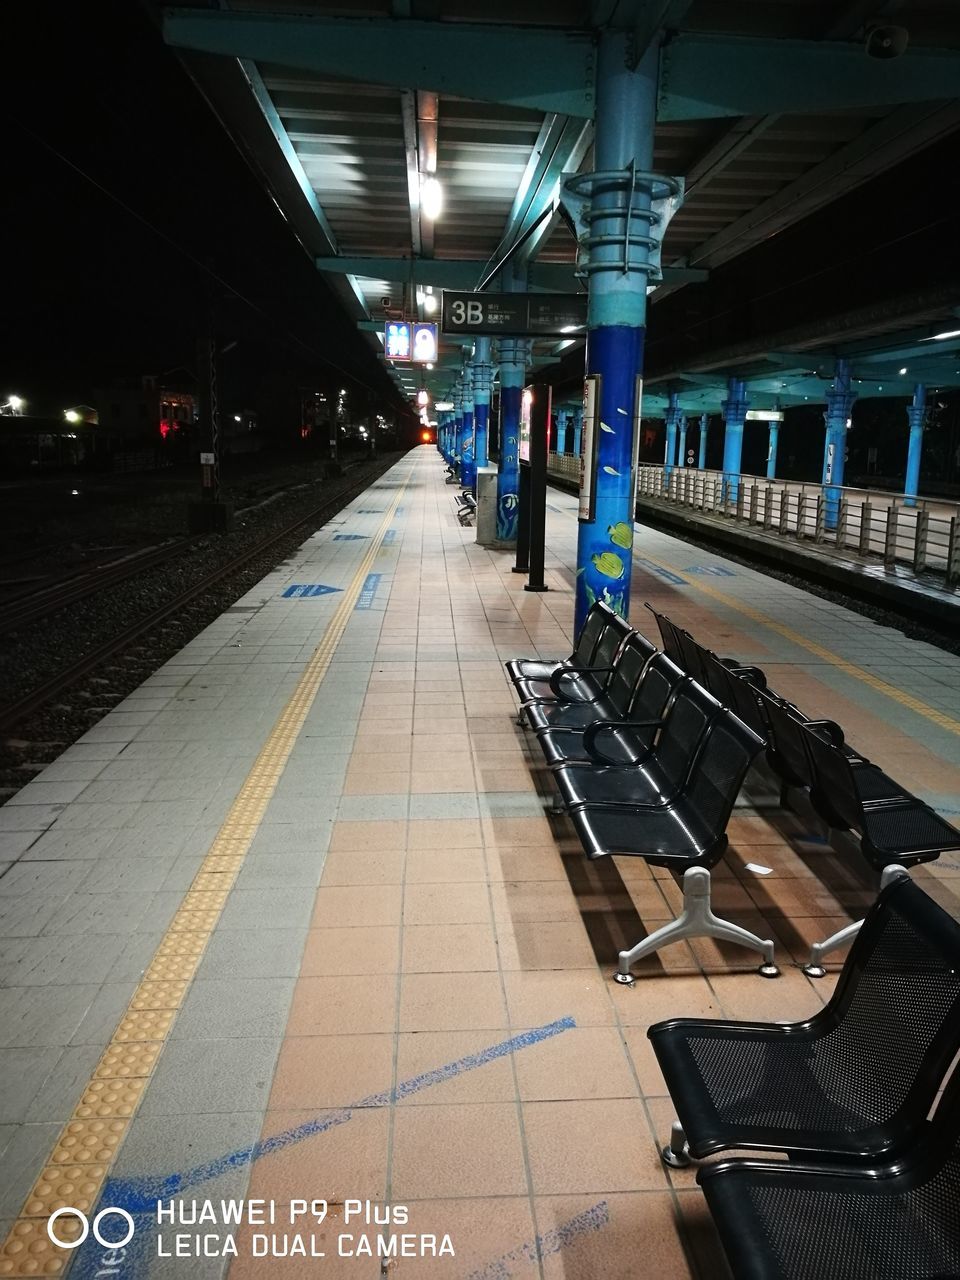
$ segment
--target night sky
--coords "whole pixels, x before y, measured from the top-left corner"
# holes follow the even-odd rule
[[[349,327],[331,294],[271,200],[266,195],[140,3],[99,1],[89,5],[29,5],[29,35],[5,61],[4,76],[10,95],[2,126],[4,334],[0,350],[0,392],[24,394],[35,411],[59,413],[64,403],[86,402],[104,381],[196,365],[196,342],[206,327],[212,297],[220,342],[239,344],[223,363],[222,377],[241,400],[251,379],[268,371],[303,384],[342,385],[344,369],[379,398],[397,403],[391,384],[360,335]]]

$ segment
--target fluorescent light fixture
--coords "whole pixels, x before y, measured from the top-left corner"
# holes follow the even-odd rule
[[[784,413],[781,411],[767,410],[747,410],[744,420],[751,421],[773,421],[780,422],[784,421]]]
[[[907,367],[901,367],[899,370],[899,375],[902,376],[906,374],[907,372]]]
[[[956,337],[960,337],[960,329],[954,329],[956,330],[944,331],[931,336],[928,340],[936,341],[948,339]]]
[[[433,221],[439,218],[443,209],[443,190],[440,183],[434,175],[423,175],[421,179],[421,212],[426,219]]]
[[[448,412],[454,410],[454,405],[452,401],[437,401],[434,406],[435,412]]]

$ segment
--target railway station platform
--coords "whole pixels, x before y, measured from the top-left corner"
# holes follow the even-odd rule
[[[797,1020],[826,1002],[841,955],[818,981],[800,971],[811,943],[861,915],[878,890],[875,879],[802,814],[782,810],[761,775],[751,776],[729,826],[731,848],[714,874],[715,902],[727,917],[775,941],[782,976],[764,981],[752,953],[707,941],[675,943],[639,965],[632,988],[612,982],[617,952],[675,915],[680,893],[673,876],[628,857],[587,864],[567,819],[546,813],[552,788],[516,717],[502,662],[520,655],[562,656],[571,650],[577,522],[575,497],[548,493],[546,593],[525,593],[509,553],[484,550],[460,523],[435,449],[414,449],[0,809],[0,1068],[5,1083],[0,1121],[0,1276],[143,1277],[416,1277],[718,1280],[726,1267],[692,1170],[666,1170],[657,1155],[674,1115],[645,1034],[650,1023],[679,1014]],[[779,692],[843,725],[849,739],[952,821],[960,814],[960,658],[660,532],[637,530],[631,621],[655,640],[645,598],[716,651],[762,666]],[[53,1247],[45,1233],[49,1214],[60,1207],[125,1209],[135,1234],[115,1250],[89,1236],[74,1252]],[[910,873],[943,906],[960,911],[960,859],[949,855]],[[379,1258],[378,1237],[410,1240],[411,1254]],[[244,1199],[243,1222],[229,1227],[221,1202]],[[127,1229],[116,1213],[100,1226],[109,1241]],[[65,1214],[56,1228],[68,1241],[80,1220]]]

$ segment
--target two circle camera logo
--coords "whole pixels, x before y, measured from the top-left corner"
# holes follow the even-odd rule
[[[134,1237],[135,1225],[132,1216],[123,1208],[112,1206],[100,1210],[93,1219],[92,1232],[95,1240],[106,1249],[122,1249]],[[47,1235],[55,1245],[70,1250],[78,1248],[86,1239],[91,1230],[91,1225],[84,1213],[76,1207],[63,1206],[50,1215],[46,1227]],[[122,1218],[127,1225],[127,1232],[121,1239],[107,1240],[101,1232],[101,1222],[112,1214]],[[81,1225],[81,1232],[78,1238],[68,1240],[60,1238],[54,1230],[55,1224],[62,1216],[77,1220]]]

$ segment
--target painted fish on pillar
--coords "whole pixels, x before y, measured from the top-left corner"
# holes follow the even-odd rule
[[[589,283],[587,355],[588,396],[593,402],[593,414],[584,417],[584,448],[577,560],[575,631],[579,634],[591,604],[602,599],[624,617],[629,611],[635,500],[635,468],[648,279],[659,279],[659,244],[669,218],[682,201],[682,181],[652,173],[660,40],[654,37],[638,61],[634,54],[632,31],[605,28],[599,33],[594,148],[595,172],[570,177],[563,186],[565,203],[576,223],[583,267]]]
[[[598,374],[600,394],[593,425],[594,446],[597,450],[594,517],[589,521],[581,521],[579,528],[576,615],[577,632],[590,607],[600,599],[624,617],[628,613],[633,541],[635,424],[637,416],[638,375],[642,364],[644,329],[625,325],[599,328],[588,335],[587,374]]]

